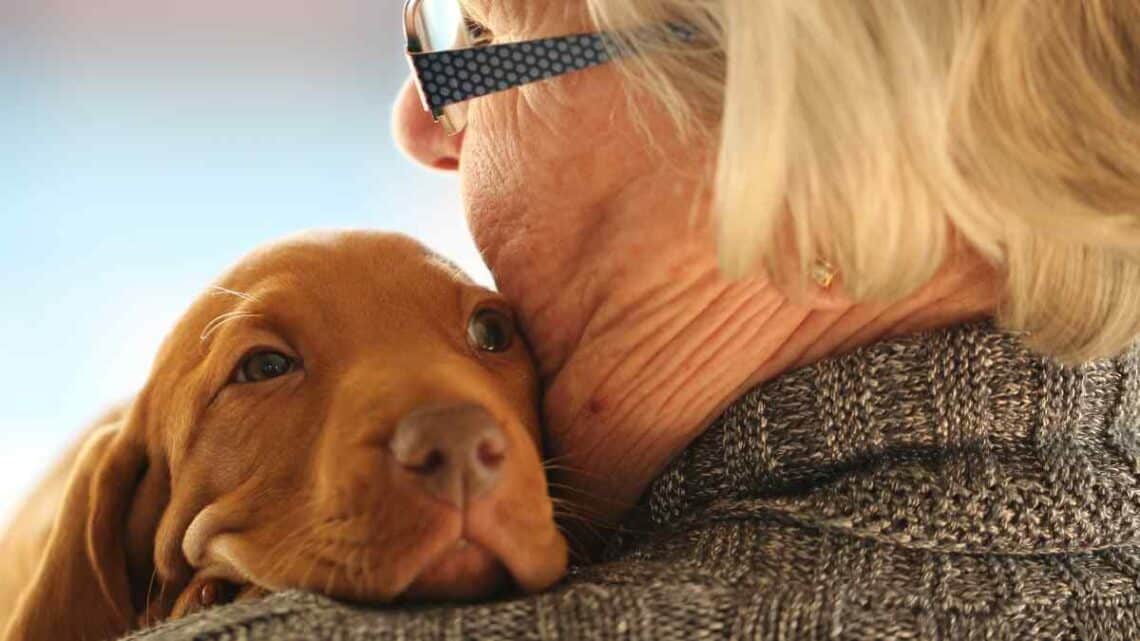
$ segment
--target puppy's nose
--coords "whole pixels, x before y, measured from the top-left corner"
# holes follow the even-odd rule
[[[428,492],[450,504],[460,508],[492,489],[498,482],[507,450],[506,437],[492,416],[484,409],[476,404],[444,407],[422,408],[409,413],[398,422],[390,444],[391,451],[396,461],[406,469],[414,473]]]

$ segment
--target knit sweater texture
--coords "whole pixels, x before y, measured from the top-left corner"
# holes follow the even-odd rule
[[[1140,640],[1140,352],[1069,368],[1028,352],[1016,339],[983,322],[882,342],[784,375],[753,390],[736,402],[652,484],[631,527],[613,538],[603,562],[573,569],[565,582],[544,594],[478,605],[367,609],[296,591],[211,611],[135,635],[137,641],[341,639],[448,640],[819,640],[1004,639]]]

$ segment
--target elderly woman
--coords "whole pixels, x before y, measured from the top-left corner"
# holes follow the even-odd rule
[[[490,605],[397,612],[361,612],[315,596],[281,595],[260,604],[224,609],[166,635],[251,638],[707,639],[1138,638],[1140,628],[1140,357],[1127,349],[1140,330],[1140,7],[1135,1],[828,0],[413,0],[408,7],[409,45],[416,72],[398,100],[395,129],[401,147],[423,165],[460,173],[469,224],[501,290],[516,303],[545,380],[544,418],[569,497],[597,522],[601,562],[582,565],[552,593]]]

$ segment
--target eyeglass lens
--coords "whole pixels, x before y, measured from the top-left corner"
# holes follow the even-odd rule
[[[418,5],[415,26],[425,52],[443,51],[471,46],[471,41],[466,18],[458,0],[421,0]],[[467,111],[466,103],[457,103],[443,108],[443,116],[441,123],[449,133],[457,133],[465,127]]]

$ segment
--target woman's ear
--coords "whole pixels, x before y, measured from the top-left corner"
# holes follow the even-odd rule
[[[90,436],[77,460],[45,551],[32,582],[23,593],[4,637],[5,641],[66,641],[70,639],[100,641],[118,638],[134,628],[137,616],[128,561],[127,524],[139,483],[147,468],[147,455],[142,431],[133,417],[124,422],[98,430]]]

